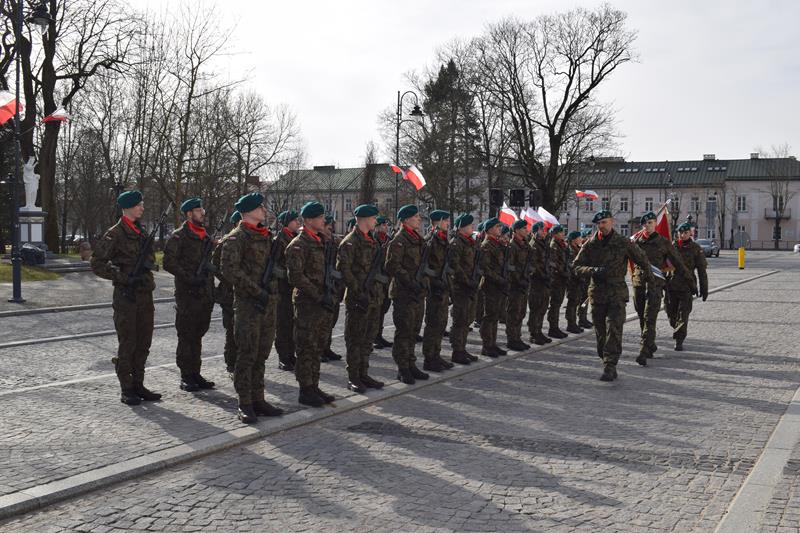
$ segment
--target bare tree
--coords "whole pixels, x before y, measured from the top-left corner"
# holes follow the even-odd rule
[[[365,168],[361,178],[358,200],[358,204],[371,204],[375,202],[377,167],[376,169],[377,159],[377,148],[374,142],[370,141],[366,146],[365,161]]]
[[[791,155],[791,147],[787,142],[777,146],[773,145],[770,150],[765,151],[760,149],[756,150],[761,153],[766,153],[767,157],[759,160],[763,163],[769,180],[767,192],[772,200],[772,212],[775,221],[773,231],[774,249],[778,250],[782,239],[781,222],[786,216],[788,207],[791,201],[797,193],[796,187],[792,187],[793,181],[797,181],[797,162]]]

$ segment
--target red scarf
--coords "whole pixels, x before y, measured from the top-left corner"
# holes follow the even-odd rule
[[[596,234],[598,240],[602,241],[604,237],[603,233],[601,231],[597,231]]]
[[[562,240],[563,241],[558,241],[557,239],[557,244],[563,248],[567,247],[566,246],[566,242]]]
[[[241,223],[247,228],[265,237],[269,236],[269,228],[264,226],[252,224],[243,220]]]
[[[403,224],[403,227],[405,231],[409,234],[416,240],[420,240],[420,235],[414,230]]]
[[[678,248],[682,248],[684,243],[684,241],[679,239],[678,241],[677,239],[677,244]]]
[[[441,240],[446,241],[447,239],[447,234],[446,232],[442,230],[438,230],[436,233],[436,234]]]
[[[316,242],[321,243],[321,237],[310,230],[304,227],[302,231],[303,231],[303,233],[309,236],[316,241]]]
[[[202,226],[198,226],[187,220],[187,227],[202,240],[203,240],[207,237],[207,233],[206,229]]]
[[[470,245],[474,245],[475,243],[475,241],[472,237],[472,236],[464,234],[461,234],[462,237],[467,240]]]
[[[381,232],[376,234],[379,240],[383,243],[387,241],[388,239],[388,235],[385,233]]]
[[[373,244],[374,242],[373,238],[372,237],[369,233],[370,232],[362,232],[359,230],[358,230],[369,243]]]
[[[141,230],[136,223],[127,217],[123,215],[121,218],[124,224],[138,235],[139,235],[143,234]]]
[[[288,228],[283,228],[282,231],[289,239],[293,239],[296,235],[296,233],[292,231]]]
[[[491,235],[487,235],[486,237],[490,240],[498,244],[502,244],[499,238],[496,237]]]

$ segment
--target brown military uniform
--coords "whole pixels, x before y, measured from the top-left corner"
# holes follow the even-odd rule
[[[528,295],[529,301],[529,309],[528,328],[531,340],[535,340],[537,336],[542,338],[542,323],[547,312],[550,296],[549,287],[550,283],[547,263],[549,254],[546,239],[539,239],[534,236],[530,241],[530,246],[533,252],[533,258],[531,270],[531,283]]]
[[[509,245],[509,260],[513,269],[510,273],[510,288],[507,303],[506,333],[509,343],[522,343],[521,330],[526,311],[530,281],[530,273],[533,257],[533,251],[525,240],[514,237]]]
[[[548,320],[550,330],[559,330],[559,318],[561,306],[565,297],[569,276],[569,270],[567,256],[568,250],[566,241],[559,241],[551,237],[550,246],[550,290]]]
[[[447,324],[449,301],[449,290],[446,272],[442,277],[443,269],[451,267],[444,265],[448,255],[449,245],[446,232],[437,230],[430,234],[425,243],[429,248],[428,266],[431,274],[429,281],[430,287],[426,300],[425,311],[425,327],[423,335],[423,356],[429,364],[440,359],[442,341]]]
[[[666,301],[666,309],[671,325],[674,329],[673,336],[677,344],[681,345],[687,336],[689,316],[692,310],[693,298],[694,293],[707,298],[708,292],[707,263],[703,249],[690,238],[688,241],[675,240],[675,248],[681,257],[689,275],[676,271],[666,285],[667,296]]]
[[[474,316],[479,279],[472,280],[478,248],[477,242],[470,237],[457,233],[450,243],[452,252],[451,267],[453,271],[450,278],[451,288],[450,294],[452,303],[451,312],[452,324],[450,334],[450,342],[454,353],[466,352],[467,339],[470,323]]]
[[[284,227],[277,235],[274,245],[278,247],[276,259],[275,277],[278,283],[277,325],[275,346],[280,362],[288,369],[293,369],[295,362],[294,327],[294,313],[292,301],[292,289],[286,271],[286,247],[297,234]]]
[[[507,247],[497,238],[487,234],[481,246],[481,267],[483,274],[480,287],[484,295],[484,315],[481,321],[480,332],[484,351],[497,347],[497,329],[502,303],[509,286],[509,281],[501,275],[507,254]]]
[[[211,261],[216,269],[215,275],[219,282],[216,287],[214,293],[215,302],[220,305],[222,312],[222,321],[225,332],[225,340],[223,356],[227,371],[232,374],[235,370],[236,356],[236,348],[234,330],[234,302],[233,287],[230,281],[225,278],[222,272],[221,264],[222,246],[230,233],[220,239],[213,251]]]
[[[336,304],[330,314],[328,324],[328,334],[323,355],[323,360],[340,360],[341,356],[332,351],[332,333],[338,320],[340,312],[340,307],[339,303],[343,300],[345,292],[345,286],[341,281],[337,281],[336,286]],[[338,251],[342,238],[335,236],[331,236],[332,244],[334,248],[334,255]],[[322,239],[325,239],[324,234]]]
[[[569,329],[574,329],[579,327],[578,320],[578,308],[585,298],[583,295],[583,289],[585,284],[584,279],[579,276],[574,272],[573,267],[574,260],[581,248],[573,243],[569,243],[566,250],[566,262],[568,269],[568,276],[566,288],[567,303],[566,308],[566,318]],[[586,306],[583,307],[585,313]]]
[[[383,303],[380,310],[380,315],[376,318],[377,324],[377,331],[375,340],[376,344],[383,338],[383,332],[385,316],[391,305],[391,300],[389,297],[389,283],[382,285],[384,297],[383,298]],[[376,239],[381,247],[387,247],[390,239],[387,233],[376,233]]]

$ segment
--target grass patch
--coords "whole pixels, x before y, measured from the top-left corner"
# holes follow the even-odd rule
[[[41,268],[22,265],[22,281],[25,282],[52,280],[59,279],[62,275]],[[0,263],[0,282],[12,282],[12,265],[8,263]]]

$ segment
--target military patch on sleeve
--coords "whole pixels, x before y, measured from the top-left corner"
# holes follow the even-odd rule
[[[112,241],[113,241],[113,236],[109,234],[106,234],[105,239],[105,240]]]
[[[236,240],[236,237],[234,236],[229,236],[228,235],[227,240]]]
[[[348,246],[353,246],[353,243],[352,242],[351,242],[344,243]]]

